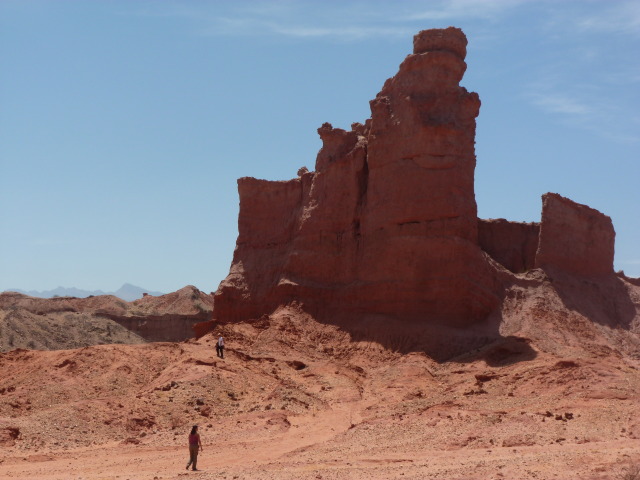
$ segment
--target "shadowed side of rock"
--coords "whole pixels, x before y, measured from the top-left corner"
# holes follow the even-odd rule
[[[480,219],[478,224],[479,238],[479,243],[482,249],[494,259],[513,273],[522,273],[534,268],[536,253],[538,248],[540,227],[539,223],[514,222],[503,219]]]

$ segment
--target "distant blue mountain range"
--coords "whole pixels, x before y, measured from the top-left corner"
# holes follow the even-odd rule
[[[105,292],[100,290],[94,291],[83,290],[74,287],[68,288],[62,287],[58,287],[52,290],[44,291],[26,291],[18,289],[14,289],[6,290],[25,294],[31,296],[45,298],[51,298],[55,296],[69,296],[82,298],[90,296],[105,295],[114,295],[126,301],[132,301],[142,297],[144,292],[154,296],[163,295],[164,293],[151,291],[126,283],[115,292]]]

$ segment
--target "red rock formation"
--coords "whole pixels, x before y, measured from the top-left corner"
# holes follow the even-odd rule
[[[215,298],[216,317],[227,320],[255,317],[270,312],[279,305],[296,299],[311,309],[333,315],[383,314],[410,320],[433,320],[460,326],[485,317],[499,302],[499,288],[477,240],[477,217],[473,183],[475,164],[474,142],[475,121],[480,105],[478,95],[458,86],[465,70],[466,38],[460,29],[421,31],[414,39],[414,53],[404,60],[396,76],[388,80],[371,105],[372,117],[364,124],[354,124],[349,132],[325,124],[318,130],[323,143],[316,162],[316,171],[284,183],[244,178],[239,181],[240,204],[239,235],[230,274],[221,284]]]
[[[504,219],[494,219],[484,220],[480,219],[478,224],[479,242],[481,248],[502,265],[514,273],[522,273],[534,268],[540,229],[540,223],[531,223],[511,222]]]
[[[536,267],[581,275],[612,274],[614,234],[610,219],[594,210],[554,194],[545,194],[541,224],[477,219],[474,186],[475,153],[474,149],[475,121],[480,105],[478,95],[458,86],[465,71],[466,38],[460,29],[425,30],[414,37],[414,52],[403,61],[396,75],[385,82],[381,92],[370,102],[372,115],[364,124],[355,123],[349,132],[324,123],[318,131],[323,143],[313,173],[301,168],[296,179],[280,182],[243,178],[239,180],[240,205],[239,234],[230,273],[215,293],[215,314],[222,322],[258,317],[294,300],[323,318],[370,319],[375,316],[456,326],[468,325],[484,318],[500,303],[505,280],[487,254],[512,272],[521,273]]]
[[[558,269],[571,274],[586,276],[613,274],[613,267],[615,232],[610,218],[596,210],[584,205],[576,203],[555,193],[548,193],[542,196],[543,203],[539,245],[536,257],[536,266],[545,269]]]
[[[283,267],[291,253],[293,236],[298,220],[302,197],[302,182],[300,178],[284,182],[274,182],[249,178],[242,178],[237,181],[240,197],[240,208],[238,224],[239,233],[229,275],[220,285],[215,295],[216,314],[218,318],[233,319],[243,319],[258,316],[278,304],[279,299],[275,292],[283,273]]]

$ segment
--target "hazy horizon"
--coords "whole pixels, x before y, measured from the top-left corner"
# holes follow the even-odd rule
[[[127,301],[132,301],[141,298],[146,294],[156,296],[163,295],[170,292],[160,292],[151,290],[128,283],[124,283],[122,286],[114,290],[90,290],[74,287],[67,287],[59,286],[53,289],[47,290],[25,290],[17,288],[8,289],[0,293],[13,292],[39,298],[69,297],[75,297],[84,298],[92,296],[112,295]]]
[[[133,287],[142,289],[147,290],[143,287],[138,286],[132,284],[128,282],[124,282],[121,286],[115,289],[104,289],[90,290],[75,286],[69,286],[59,285],[54,288],[50,289],[42,290],[25,290],[15,286],[13,290],[10,288],[2,291],[20,291],[39,292],[43,293],[45,292],[54,291],[58,289],[77,290],[82,290],[90,292],[113,292],[129,287]],[[168,292],[161,292],[164,293],[170,293]],[[151,292],[151,290],[148,291]]]

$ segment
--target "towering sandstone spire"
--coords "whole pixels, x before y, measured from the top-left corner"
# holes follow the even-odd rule
[[[478,220],[474,192],[475,148],[475,122],[480,106],[479,96],[458,85],[465,73],[466,37],[459,28],[420,31],[414,38],[414,51],[402,63],[397,74],[386,82],[371,104],[371,118],[347,131],[324,124],[317,130],[323,142],[313,173],[300,168],[299,177],[289,181],[269,181],[243,177],[238,181],[240,198],[239,233],[230,272],[215,294],[215,316],[222,320],[239,320],[267,315],[280,305],[295,301],[319,317],[331,320],[395,319],[461,327],[484,319],[500,302],[508,269],[517,274],[535,267],[581,275],[612,275],[614,230],[607,216],[554,194],[545,194],[542,224],[520,224],[503,220]]]
[[[477,215],[474,192],[475,153],[474,149],[475,121],[481,103],[477,95],[458,85],[465,71],[466,37],[459,28],[423,31],[414,37],[414,53],[405,59],[395,77],[388,80],[371,104],[372,117],[363,124],[354,124],[349,132],[325,124],[318,130],[323,143],[316,162],[316,170],[284,183],[246,178],[239,179],[240,204],[239,235],[230,274],[220,286],[216,296],[216,314],[219,318],[238,319],[270,313],[275,306],[295,299],[317,313],[353,315],[381,314],[404,319],[463,324],[482,318],[500,302],[491,271],[477,242]]]

